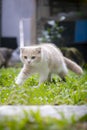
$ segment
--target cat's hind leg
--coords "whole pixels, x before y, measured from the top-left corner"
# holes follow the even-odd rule
[[[64,64],[62,64],[61,70],[58,74],[64,82],[65,81],[67,80],[65,78],[68,73],[68,70],[66,65]]]
[[[63,81],[67,81],[65,80],[66,74],[63,72],[62,72],[58,74],[62,80]]]
[[[58,74],[62,80],[62,81],[66,81],[66,79],[65,78],[68,73],[68,69],[64,70],[63,70],[59,73]]]

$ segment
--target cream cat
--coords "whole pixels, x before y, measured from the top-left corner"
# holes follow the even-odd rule
[[[39,85],[43,82],[47,80],[51,80],[51,75],[53,74],[57,74],[63,79],[64,79],[68,72],[68,68],[79,75],[83,73],[83,71],[79,65],[78,65],[74,62],[67,58],[63,56],[61,52],[55,45],[51,44],[42,44],[40,45],[31,46],[27,47],[24,47],[20,49],[20,55],[21,61],[22,61],[24,65],[21,71],[16,79],[16,84],[21,85],[23,84],[26,79],[32,75],[32,74],[37,73],[40,75]]]

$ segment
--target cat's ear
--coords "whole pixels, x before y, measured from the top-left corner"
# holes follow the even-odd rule
[[[23,53],[24,49],[25,48],[20,48],[20,53]]]
[[[41,53],[41,47],[37,47],[39,48],[36,48],[37,53]]]

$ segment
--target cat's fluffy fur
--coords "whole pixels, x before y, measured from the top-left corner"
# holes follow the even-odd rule
[[[80,75],[81,73],[82,75],[83,71],[81,67],[74,62],[67,58],[63,56],[61,52],[55,45],[51,44],[41,44],[39,45],[32,46],[26,47],[24,47],[20,49],[20,55],[21,61],[22,61],[24,65],[21,71],[16,79],[16,84],[20,85],[23,84],[26,79],[30,76],[35,73],[39,73],[40,76],[39,85],[43,82],[47,80],[51,80],[51,76],[54,72],[54,74],[58,74],[62,79],[66,76],[68,72],[68,68],[74,72]]]

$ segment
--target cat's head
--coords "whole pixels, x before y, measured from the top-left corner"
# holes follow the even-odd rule
[[[24,47],[20,49],[20,57],[23,63],[29,65],[33,66],[38,64],[39,62],[40,64],[41,58],[41,48],[39,47]]]

